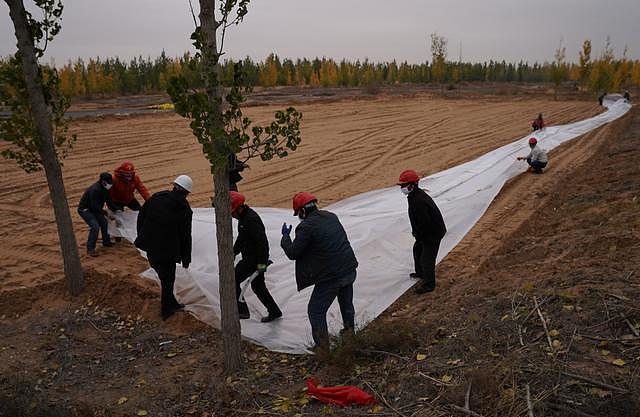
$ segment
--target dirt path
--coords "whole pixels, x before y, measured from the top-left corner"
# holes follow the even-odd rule
[[[239,188],[247,195],[249,205],[289,207],[292,194],[303,189],[315,193],[323,205],[356,194],[394,184],[399,171],[411,166],[423,174],[433,173],[476,157],[527,133],[531,116],[542,111],[549,124],[569,123],[596,114],[600,109],[589,102],[547,102],[535,99],[508,99],[440,100],[419,96],[410,98],[397,97],[298,106],[304,115],[303,142],[299,150],[284,159],[268,162],[252,161]],[[83,190],[93,182],[99,172],[114,169],[123,159],[132,159],[148,188],[153,192],[165,189],[176,175],[185,173],[194,177],[195,189],[190,201],[195,208],[209,206],[211,187],[207,164],[184,119],[170,114],[76,121],[71,128],[79,137],[76,147],[65,163],[64,176],[79,244],[84,254],[86,227],[75,213],[75,208]],[[2,259],[0,266],[0,285],[3,290],[47,282],[60,276],[61,268],[55,225],[44,179],[41,173],[28,175],[19,170],[13,162],[2,160],[0,164],[0,211]],[[124,244],[107,251],[98,259],[83,259],[84,265],[111,273],[137,273],[147,266],[128,245]],[[251,107],[247,112],[257,121],[268,121],[276,107]]]

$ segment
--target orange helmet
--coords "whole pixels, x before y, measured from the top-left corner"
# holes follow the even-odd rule
[[[232,214],[234,212],[241,206],[245,203],[245,199],[244,195],[243,195],[238,192],[234,191],[230,191],[231,201],[231,210]]]
[[[535,137],[531,137],[528,142],[530,145],[534,145],[537,144],[537,139]]]
[[[307,192],[299,192],[294,195],[293,200],[293,205],[294,215],[298,215],[299,211],[306,205],[312,202],[317,202],[317,198],[313,195]]]
[[[420,179],[420,178],[415,170],[408,169],[408,170],[403,171],[400,175],[398,183],[398,185],[402,185],[412,183],[418,183]]]

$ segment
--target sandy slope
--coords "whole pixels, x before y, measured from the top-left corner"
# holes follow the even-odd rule
[[[247,195],[249,204],[260,206],[288,206],[293,193],[304,189],[316,193],[322,205],[348,196],[393,184],[402,168],[413,167],[423,174],[433,173],[480,155],[525,134],[529,129],[530,119],[541,110],[550,124],[566,123],[589,117],[600,110],[590,102],[550,102],[534,99],[439,100],[426,97],[386,98],[297,106],[304,114],[303,145],[287,158],[270,162],[252,161],[239,188]],[[146,265],[126,243],[105,251],[99,259],[84,258],[85,226],[74,211],[82,192],[101,171],[114,169],[123,159],[132,159],[151,192],[163,190],[177,174],[186,173],[194,178],[195,190],[191,200],[194,207],[208,206],[211,193],[211,183],[207,164],[184,119],[169,113],[150,116],[75,121],[71,130],[78,135],[78,144],[64,165],[64,175],[84,264],[100,270],[124,274],[140,272]],[[13,162],[2,160],[0,164],[0,226],[1,234],[0,289],[9,289],[45,282],[60,276],[61,267],[55,226],[43,174],[26,175]],[[250,108],[248,113],[258,121],[268,121],[276,107],[263,106]]]

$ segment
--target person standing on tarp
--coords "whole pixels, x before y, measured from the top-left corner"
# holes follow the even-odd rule
[[[541,174],[548,163],[548,157],[546,151],[539,147],[537,139],[535,137],[531,137],[528,142],[531,149],[530,153],[524,157],[517,157],[517,160],[526,160],[530,167],[530,170],[537,174]]]
[[[98,181],[92,185],[85,191],[80,200],[78,207],[78,212],[81,217],[90,228],[87,243],[87,255],[94,257],[98,256],[96,250],[96,246],[99,230],[102,235],[102,241],[103,247],[107,247],[114,246],[108,233],[108,222],[106,217],[107,213],[104,209],[105,202],[111,208],[112,204],[110,199],[108,190],[112,187],[113,182],[111,173],[106,172],[100,174]]]
[[[333,302],[337,297],[343,321],[343,329],[341,333],[353,333],[355,323],[355,310],[353,304],[353,283],[356,278],[356,270],[358,263],[345,231],[336,215],[327,211],[318,209],[316,197],[306,192],[299,192],[293,198],[293,211],[301,220],[295,231],[295,240],[291,240],[290,234],[292,227],[283,223],[281,245],[288,258],[295,261],[296,280],[298,292],[309,286],[314,286],[308,305],[308,316],[310,321],[315,349],[328,349],[329,339],[326,315]]]
[[[281,311],[266,287],[264,275],[269,262],[269,246],[263,222],[257,213],[251,208],[245,204],[245,197],[238,192],[230,191],[232,216],[238,220],[238,234],[233,247],[234,255],[242,254],[242,259],[235,265],[236,297],[241,297],[241,283],[254,274],[258,274],[251,280],[251,288],[268,312],[267,316],[262,318],[260,322],[267,323],[282,317]],[[250,319],[250,314],[246,302],[238,300],[239,319]]]
[[[607,93],[605,92],[603,92],[598,98],[599,105],[602,106],[603,104],[604,98],[606,97]]]
[[[150,198],[150,194],[140,178],[136,173],[132,161],[125,161],[114,171],[113,178],[113,186],[109,191],[111,199],[116,210],[122,210],[126,207],[134,211],[139,211],[141,207],[140,203],[134,198],[134,192],[137,191],[145,202]]]
[[[533,120],[532,125],[532,130],[535,131],[543,129],[545,125],[544,124],[542,113],[539,113],[539,114],[536,119]]]
[[[628,102],[626,103],[630,103],[630,94],[628,90],[625,90],[623,95],[624,99]]]
[[[436,287],[435,274],[435,265],[440,243],[446,232],[446,227],[440,211],[430,196],[418,186],[420,178],[415,170],[406,170],[401,173],[397,185],[401,186],[401,191],[407,196],[408,204],[408,213],[415,242],[413,248],[415,271],[409,276],[421,280],[420,284],[416,287],[415,292],[421,294],[433,291]]]
[[[147,257],[151,267],[156,271],[161,284],[161,313],[164,320],[184,308],[184,304],[179,303],[175,297],[174,290],[176,263],[181,263],[186,270],[191,262],[192,240],[191,234],[192,228],[192,211],[186,197],[192,192],[193,185],[192,180],[188,175],[180,175],[174,180],[172,191],[163,191],[153,194],[140,209],[137,220],[137,237],[134,243],[136,247],[147,252]]]

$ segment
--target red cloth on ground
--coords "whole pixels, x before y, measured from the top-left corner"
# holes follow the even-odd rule
[[[355,386],[344,386],[318,387],[316,381],[310,378],[306,381],[308,389],[306,394],[323,402],[343,406],[352,404],[365,405],[375,404],[376,402],[374,397]]]

